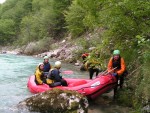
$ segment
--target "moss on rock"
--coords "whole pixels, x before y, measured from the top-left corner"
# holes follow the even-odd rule
[[[87,113],[88,107],[88,103],[87,98],[75,91],[62,90],[55,88],[53,90],[45,91],[47,92],[37,94],[19,103],[19,107],[22,109],[26,108],[30,111],[34,112],[51,113],[83,113]]]

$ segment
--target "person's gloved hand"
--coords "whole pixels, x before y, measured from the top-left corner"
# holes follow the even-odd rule
[[[117,76],[117,73],[112,73],[113,76]]]

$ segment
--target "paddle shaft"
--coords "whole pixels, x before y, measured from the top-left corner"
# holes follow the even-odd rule
[[[107,75],[108,74],[112,71],[116,69],[118,67],[116,67],[112,69],[108,72],[108,70],[105,71],[99,74],[99,76],[103,75]]]

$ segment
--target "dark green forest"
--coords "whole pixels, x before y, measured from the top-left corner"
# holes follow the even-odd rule
[[[60,40],[71,34],[71,40],[78,40],[78,44],[83,47],[83,51],[76,51],[76,57],[78,58],[80,53],[86,51],[89,47],[94,46],[98,48],[100,55],[100,61],[104,63],[104,60],[109,58],[113,49],[120,49],[122,53],[121,54],[125,59],[127,67],[129,73],[126,88],[118,93],[118,101],[123,105],[130,106],[134,108],[136,113],[141,113],[142,108],[150,104],[150,38],[150,0],[6,0],[5,3],[0,5],[0,45],[4,46],[8,45],[17,45],[21,46],[26,45],[31,42],[41,41],[39,40],[49,43],[45,45],[51,46],[50,45],[51,40]],[[86,36],[90,38],[90,40],[86,40]]]

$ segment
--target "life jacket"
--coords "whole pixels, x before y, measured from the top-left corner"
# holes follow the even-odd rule
[[[60,71],[58,69],[54,68],[52,69],[51,69],[49,73],[47,78],[49,78],[50,79],[58,82],[59,81],[62,79],[60,75]]]
[[[100,65],[100,64],[97,59],[89,59],[85,64],[85,66],[87,70],[91,68],[93,69],[97,69],[99,67],[96,67]]]
[[[40,70],[39,67],[37,67],[35,73],[35,83],[37,84],[41,84],[46,78],[44,76],[43,71]]]
[[[47,78],[52,79],[54,79],[54,75],[53,77],[52,72],[54,69],[53,67],[51,70],[50,68],[49,74],[48,72]]]
[[[119,76],[123,74],[126,69],[125,63],[123,58],[121,57],[120,56],[118,60],[114,60],[113,56],[109,61],[107,69],[108,69],[108,72],[114,72],[118,74]]]
[[[47,63],[43,62],[44,64],[44,72],[49,72],[49,71],[51,68],[51,66],[49,62]]]
[[[89,53],[86,53],[82,54],[82,57],[86,57],[89,56]]]
[[[114,57],[112,60],[112,64],[113,68],[116,68],[117,70],[121,69],[121,58],[120,55],[118,60],[114,60]]]

